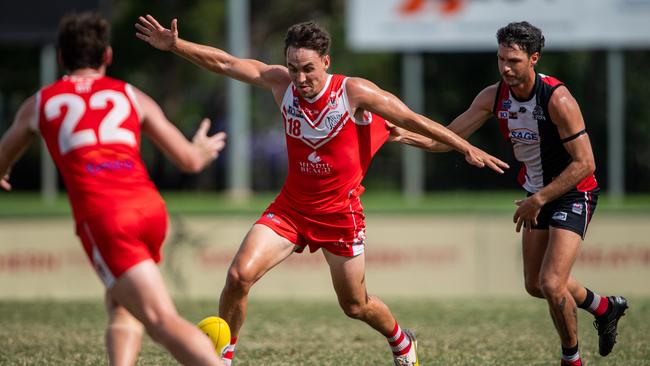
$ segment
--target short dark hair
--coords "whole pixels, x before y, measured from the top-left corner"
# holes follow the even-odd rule
[[[508,46],[517,45],[530,56],[537,52],[541,54],[542,48],[544,47],[545,39],[540,29],[525,21],[521,22],[513,22],[498,30],[496,36],[499,44],[504,44]]]
[[[104,52],[106,48],[110,45],[110,23],[98,13],[94,12],[84,12],[82,13],[73,13],[65,15],[61,20],[59,26],[57,40],[57,47],[60,52],[64,70],[70,71],[88,67],[93,68],[98,68],[102,65]]]
[[[329,33],[322,27],[314,21],[309,21],[292,25],[288,30],[285,39],[285,56],[289,47],[300,48],[305,48],[317,51],[320,56],[323,56],[329,53],[331,41]]]

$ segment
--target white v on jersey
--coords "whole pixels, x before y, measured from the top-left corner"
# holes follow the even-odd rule
[[[354,119],[349,106],[346,91],[346,77],[342,75],[329,75],[323,90],[316,96],[310,99],[302,98],[292,83],[287,89],[280,107],[284,123],[289,166],[287,179],[276,201],[287,204],[305,214],[319,214],[335,212],[349,209],[349,197],[362,192],[361,182],[375,153],[388,137],[389,131],[384,119],[379,116],[366,112],[361,120]]]

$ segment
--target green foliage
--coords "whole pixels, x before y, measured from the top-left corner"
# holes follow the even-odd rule
[[[127,80],[159,101],[168,116],[187,136],[191,136],[203,115],[211,118],[215,124],[214,130],[228,130],[226,78],[210,73],[175,55],[153,49],[135,37],[134,23],[140,15],[153,14],[167,27],[173,18],[178,18],[181,38],[227,49],[227,2],[204,0],[145,2],[131,1],[112,2],[113,44],[115,58],[108,74]],[[328,28],[333,38],[331,51],[333,72],[366,78],[398,96],[401,92],[401,58],[399,53],[359,53],[347,47],[346,1],[250,0],[250,57],[272,64],[284,64],[283,41],[287,27],[297,22],[314,19]],[[478,92],[499,79],[494,52],[472,53],[424,53],[425,114],[444,125],[464,111]],[[607,88],[606,51],[545,52],[538,66],[538,71],[552,75],[565,82],[580,104],[594,148],[599,182],[607,189]],[[647,102],[650,97],[650,52],[642,50],[625,50],[626,147],[625,154],[626,188],[634,192],[647,192],[650,187],[650,108]],[[494,121],[490,121],[470,140],[476,145],[512,164],[505,177],[468,166],[458,153],[426,155],[426,189],[431,190],[458,189],[516,189],[514,181],[518,168],[512,156],[510,145],[503,140]],[[7,129],[20,103],[38,89],[39,47],[17,44],[0,45],[0,53],[12,56],[0,58],[0,134]],[[225,161],[220,161],[210,173],[194,180],[183,175],[146,142],[143,155],[155,182],[164,189],[222,189],[225,184]],[[368,189],[399,189],[401,185],[401,149],[388,145],[381,150],[367,175]],[[265,134],[282,132],[282,123],[276,106],[268,91],[252,88],[251,119],[256,141]],[[13,176],[17,187],[37,190],[39,179],[39,150],[33,148],[15,168]],[[268,173],[268,160],[259,157],[255,155],[253,178],[256,190],[277,191],[283,182],[285,170]]]

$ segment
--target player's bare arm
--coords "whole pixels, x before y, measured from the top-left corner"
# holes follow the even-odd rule
[[[224,148],[226,135],[223,131],[211,136],[206,135],[210,126],[210,122],[207,118],[202,121],[198,130],[190,143],[185,137],[166,117],[158,104],[147,95],[135,88],[137,97],[142,107],[142,130],[173,163],[183,171],[193,173],[199,172],[218,157],[220,151]]]
[[[268,65],[258,60],[238,58],[220,49],[191,42],[179,37],[177,18],[172,20],[170,29],[164,28],[151,14],[144,17],[140,16],[135,26],[137,30],[136,36],[156,48],[165,51],[170,51],[210,71],[256,86],[272,90],[277,103],[281,102],[282,96],[290,82],[287,67],[280,65]]]
[[[483,125],[492,115],[492,108],[496,95],[498,84],[494,84],[484,89],[477,95],[468,109],[452,121],[447,128],[461,137],[467,139]],[[391,125],[391,141],[396,141],[432,152],[447,152],[453,149],[451,147],[440,142],[398,127]]]
[[[365,110],[378,114],[398,127],[443,143],[464,154],[467,162],[478,167],[486,166],[500,173],[509,166],[506,163],[494,157],[475,147],[443,126],[411,110],[395,96],[381,89],[369,81],[358,78],[350,78],[347,83],[347,89],[348,97],[352,111],[357,118]]]
[[[516,229],[518,233],[523,223],[530,228],[530,224],[536,224],[536,218],[542,206],[565,193],[595,171],[595,162],[589,138],[585,131],[585,124],[579,106],[566,87],[561,86],[553,94],[549,102],[549,113],[552,120],[557,126],[560,138],[565,140],[564,145],[572,160],[562,173],[549,184],[535,194],[524,200],[515,201],[518,207],[512,220],[517,224]]]
[[[498,82],[485,88],[478,94],[472,102],[469,108],[451,122],[447,127],[452,131],[466,140],[475,132],[484,125],[484,124],[493,114],[492,110],[498,87]],[[435,152],[438,151],[449,151],[450,147],[444,145],[438,142],[434,142],[434,144],[430,150]]]
[[[432,147],[436,144],[435,140],[426,137],[418,134],[397,126],[387,121],[386,122],[387,126],[389,127],[390,133],[388,141],[392,142],[396,142],[411,146],[422,149],[427,151],[431,151]]]
[[[4,135],[0,141],[0,178],[0,188],[7,190],[11,190],[11,186],[9,182],[9,175],[12,165],[20,158],[32,141],[36,133],[35,128],[35,122],[37,118],[36,98],[32,96],[21,105],[11,126]]]

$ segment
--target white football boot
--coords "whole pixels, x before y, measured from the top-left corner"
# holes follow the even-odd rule
[[[403,329],[403,331],[407,337],[411,340],[411,347],[408,353],[404,355],[394,357],[394,362],[395,366],[419,366],[419,361],[417,353],[417,340],[413,331],[409,329]]]

